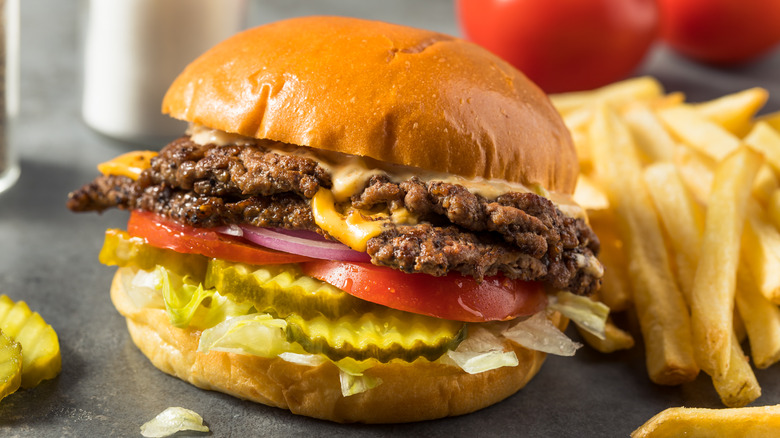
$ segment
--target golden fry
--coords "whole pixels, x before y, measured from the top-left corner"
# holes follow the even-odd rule
[[[771,165],[775,172],[780,172],[780,133],[774,129],[766,122],[757,122],[754,126],[750,133],[745,137],[744,142],[749,146],[765,156],[767,163]]]
[[[620,350],[629,349],[633,347],[635,342],[631,334],[619,328],[609,319],[605,326],[605,338],[601,339],[589,332],[577,326],[577,330],[588,345],[600,352],[605,353],[611,353]]]
[[[739,148],[740,142],[738,138],[719,125],[700,114],[692,107],[684,105],[662,109],[657,112],[659,117],[670,131],[684,143],[702,153],[718,161],[724,158]]]
[[[608,107],[602,106],[596,113],[590,131],[590,142],[596,156],[607,158],[595,162],[595,170],[616,212],[620,233],[626,245],[626,252],[634,299],[645,343],[648,373],[652,381],[661,384],[673,385],[689,381],[695,378],[699,370],[693,355],[690,320],[683,297],[674,279],[660,226],[641,176],[641,166],[631,134],[625,125]]]
[[[637,145],[646,157],[652,162],[658,162],[673,161],[676,146],[676,142],[664,128],[661,122],[653,111],[647,105],[632,105],[623,115],[626,123],[629,127]]]
[[[780,360],[780,309],[760,293],[749,271],[743,264],[739,266],[736,297],[736,305],[745,327],[750,342],[752,358],[756,367],[760,369],[766,368]]]
[[[677,148],[675,156],[675,164],[681,177],[688,188],[693,195],[697,202],[704,205],[709,197],[712,185],[713,177],[713,169],[715,165],[715,161],[708,157],[692,149],[686,148]]]
[[[766,438],[775,437],[780,429],[780,405],[770,406],[722,409],[686,408],[669,408],[656,415],[632,433],[630,438],[671,438],[684,437],[757,438]]]
[[[675,253],[677,273],[681,288],[686,300],[690,304],[695,274],[698,263],[704,225],[704,213],[686,189],[674,165],[670,163],[659,163],[647,167],[644,172],[644,179],[657,211],[666,230]]]
[[[734,408],[739,407],[743,407],[757,399],[761,394],[761,389],[751,368],[748,359],[744,354],[738,341],[736,335],[732,334],[732,339],[730,349],[730,363],[727,373],[721,377],[715,376],[712,377],[714,386],[725,406]]]
[[[602,286],[599,292],[600,300],[614,312],[626,311],[631,305],[631,289],[629,277],[625,264],[626,257],[623,243],[618,237],[614,218],[610,211],[602,210],[589,213],[591,226],[600,240],[601,246],[599,258],[604,268],[604,275],[602,279]]]
[[[747,203],[754,177],[763,160],[761,155],[746,147],[742,147],[722,161],[717,168],[708,204],[705,222],[705,231],[691,297],[691,313],[694,344],[698,365],[711,376],[719,379],[725,377],[730,364],[734,301],[741,235],[746,214]]]
[[[755,115],[765,104],[769,96],[768,91],[762,88],[756,87],[727,95],[707,102],[693,105],[697,112],[712,121],[718,124],[733,134],[739,137],[743,136],[749,131],[752,124],[752,119]]]
[[[741,254],[750,270],[760,291],[766,298],[775,303],[780,303],[780,233],[770,222],[757,203],[753,201],[748,204],[746,225],[742,238],[742,244],[743,248]]]
[[[562,115],[566,115],[573,111],[582,107],[602,103],[606,103],[618,105],[638,100],[649,100],[660,97],[663,92],[661,84],[655,79],[651,77],[640,77],[619,82],[594,90],[549,95],[552,103]]]

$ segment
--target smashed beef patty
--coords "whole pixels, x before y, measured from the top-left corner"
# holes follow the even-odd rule
[[[453,271],[479,279],[500,273],[510,278],[543,281],[553,287],[587,295],[600,287],[600,276],[583,261],[598,254],[599,240],[584,221],[566,216],[548,199],[532,193],[508,193],[491,200],[472,193],[462,186],[439,181],[425,182],[417,178],[395,183],[385,175],[372,177],[365,188],[350,199],[354,208],[406,208],[421,220],[417,225],[389,224],[381,234],[369,240],[367,250],[374,264],[412,272],[419,272],[439,276]],[[331,178],[327,171],[311,158],[276,153],[259,145],[198,145],[185,136],[166,146],[136,181],[126,176],[103,175],[69,195],[67,207],[74,211],[102,211],[109,208],[138,209],[154,212],[196,227],[212,227],[231,224],[246,224],[264,227],[309,230],[328,236],[314,221],[309,202],[320,187],[331,188]]]

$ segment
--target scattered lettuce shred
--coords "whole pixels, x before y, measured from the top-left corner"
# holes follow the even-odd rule
[[[573,294],[564,290],[549,298],[548,308],[552,310],[557,311],[571,320],[581,328],[601,339],[605,339],[605,326],[609,312],[609,308],[604,304],[586,297]]]
[[[180,407],[169,407],[159,414],[153,419],[144,424],[140,427],[141,433],[144,437],[153,438],[167,437],[182,431],[209,432],[209,428],[203,424],[203,418],[198,414],[191,410]]]

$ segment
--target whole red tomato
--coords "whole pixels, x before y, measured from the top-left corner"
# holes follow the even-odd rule
[[[522,71],[548,93],[592,89],[626,77],[636,69],[657,36],[658,24],[658,10],[655,0],[456,0],[456,10],[458,19],[465,36],[503,58]]]
[[[703,62],[715,64],[731,64],[745,62],[763,54],[780,42],[780,0],[659,0],[661,15],[661,36],[673,48],[682,54]]]

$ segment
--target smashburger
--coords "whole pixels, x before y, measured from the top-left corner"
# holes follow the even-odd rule
[[[585,297],[599,288],[603,269],[595,257],[599,245],[582,210],[571,199],[578,171],[574,148],[562,121],[542,91],[506,63],[474,44],[445,35],[386,23],[334,17],[306,17],[253,28],[220,43],[190,64],[173,83],[163,100],[163,112],[190,123],[185,135],[156,152],[132,152],[100,165],[101,176],[69,196],[68,207],[75,211],[99,211],[115,207],[131,211],[127,231],[108,229],[100,260],[119,267],[111,288],[112,301],[127,321],[132,340],[157,368],[197,385],[313,417],[343,422],[405,422],[467,413],[503,400],[526,384],[539,368],[546,353],[571,355],[577,346],[560,331],[570,318],[598,333],[605,317],[603,306]]]

